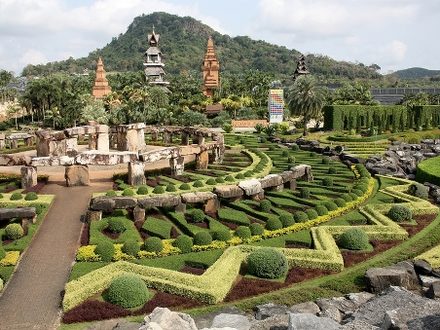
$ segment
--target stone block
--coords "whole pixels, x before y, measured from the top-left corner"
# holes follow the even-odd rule
[[[145,220],[146,210],[138,206],[135,206],[133,210],[133,221],[135,222],[139,221],[143,221]]]
[[[214,189],[214,192],[218,197],[227,199],[234,198],[239,198],[243,196],[244,192],[241,188],[236,185],[224,185],[220,186],[216,186]]]
[[[181,197],[177,195],[172,195],[166,194],[164,195],[147,197],[147,198],[140,199],[138,200],[138,204],[142,207],[146,209],[149,209],[155,207],[174,207],[180,204],[181,204]]]
[[[86,186],[90,185],[89,170],[88,166],[86,165],[71,165],[65,167],[65,176],[66,186],[70,187],[73,186]]]
[[[214,193],[210,192],[193,192],[189,193],[185,193],[181,194],[182,202],[187,203],[193,203],[191,204],[198,203],[204,203],[212,199],[216,199],[217,197]]]
[[[213,214],[217,212],[220,207],[220,203],[217,197],[215,197],[215,198],[207,200],[205,204],[204,205],[204,212],[207,213],[211,213]]]
[[[289,170],[293,172],[293,176],[295,179],[300,178],[303,180],[308,181],[312,181],[313,179],[312,170],[310,165],[301,164],[296,166],[294,166]]]
[[[390,286],[400,286],[405,288],[411,290],[419,289],[419,284],[417,275],[414,270],[412,263],[407,262],[405,263],[400,263],[389,267],[379,268],[370,268],[365,274],[367,285],[372,293],[380,292],[389,287]]]
[[[263,191],[261,185],[260,181],[257,179],[251,179],[249,180],[239,181],[238,185],[245,193],[245,195],[250,196],[258,195]]]
[[[22,207],[18,208],[0,208],[0,221],[9,220],[15,218],[19,218],[34,219],[36,216],[36,211],[35,207]]]
[[[208,169],[209,157],[208,151],[201,151],[200,153],[196,155],[196,169]]]
[[[21,185],[22,189],[27,189],[37,185],[37,168],[33,166],[27,166],[21,168]]]
[[[109,213],[112,212],[115,207],[115,202],[113,198],[112,197],[100,196],[101,197],[96,197],[91,199],[90,205],[90,209],[96,211],[101,211]]]
[[[184,171],[184,157],[174,157],[170,159],[170,163],[171,175],[180,176],[178,175],[183,175]]]
[[[146,185],[146,179],[145,174],[144,163],[139,161],[134,161],[136,162],[129,162],[128,167],[128,184],[134,186]]]
[[[237,314],[230,314],[222,313],[215,316],[212,323],[211,328],[228,328],[226,327],[232,328],[238,330],[249,330],[251,326],[249,319],[246,316]]]
[[[100,221],[102,218],[102,211],[100,211],[88,210],[85,215],[85,219],[87,223],[89,223],[93,221]]]
[[[115,203],[114,208],[119,209],[130,209],[136,207],[137,203],[137,199],[134,197],[119,196],[115,197],[112,197]]]
[[[280,175],[276,174],[270,174],[260,179],[259,180],[263,189],[269,188],[276,187],[283,184],[283,179]]]
[[[97,142],[96,149],[99,151],[105,152],[109,152],[110,148],[109,134],[107,133],[99,133],[97,137]]]

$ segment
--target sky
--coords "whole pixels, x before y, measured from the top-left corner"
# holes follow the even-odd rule
[[[41,0],[0,0],[0,68],[20,74],[25,65],[87,56],[90,51],[103,47],[114,37],[124,32],[136,16],[162,11],[181,16],[192,16],[222,33],[232,36],[242,35],[299,50],[306,54],[311,53],[327,55],[335,59],[368,65],[375,63],[379,65],[384,73],[411,67],[424,67],[430,69],[440,69],[440,43],[438,37],[440,26],[440,0],[240,0]]]

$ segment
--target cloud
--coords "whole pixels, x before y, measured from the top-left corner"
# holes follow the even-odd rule
[[[44,63],[48,61],[45,55],[41,52],[37,50],[33,49],[29,49],[20,57],[19,62],[19,63],[23,65],[32,64],[40,64]]]

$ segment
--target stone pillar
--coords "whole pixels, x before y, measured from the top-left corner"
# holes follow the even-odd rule
[[[10,142],[10,148],[13,149],[17,149],[18,147],[18,140],[16,139],[11,139]]]
[[[142,128],[141,128],[137,130],[138,142],[138,146],[139,150],[142,150],[146,148],[145,137],[144,129]]]
[[[182,132],[181,135],[181,145],[185,145],[183,146],[189,145],[189,137],[188,133],[184,132]]]
[[[173,158],[170,159],[170,163],[171,175],[176,176],[182,175],[184,171],[184,157],[180,156]]]
[[[88,146],[90,150],[97,150],[97,134],[89,134],[88,141]]]
[[[65,167],[65,175],[66,185],[67,187],[76,186],[86,186],[90,185],[89,170],[88,166],[86,165],[70,165]]]
[[[205,151],[201,151],[199,155],[198,153],[196,156],[196,169],[207,169],[208,167],[209,159],[209,155],[207,150],[203,150]]]
[[[126,151],[136,152],[141,149],[140,148],[138,144],[138,133],[136,129],[128,129],[126,135]]]
[[[129,162],[128,165],[128,184],[134,186],[145,185],[146,183],[146,179],[144,171],[144,163],[140,161],[135,161],[133,162]]]
[[[21,185],[22,189],[27,189],[37,185],[37,168],[33,166],[26,166],[21,168],[21,174],[22,178],[21,179]]]
[[[167,144],[171,143],[172,141],[172,134],[169,132],[163,132],[163,142]]]
[[[37,158],[38,157],[46,157],[50,156],[49,153],[49,140],[47,139],[41,138],[37,136],[36,143]]]
[[[286,184],[290,190],[294,190],[292,191],[296,190],[297,186],[296,179],[291,179],[293,180],[288,181]]]
[[[186,203],[179,203],[179,204],[175,206],[174,210],[177,212],[182,213],[186,212]]]
[[[77,137],[74,137],[70,138],[66,138],[65,140],[61,140],[64,142],[64,155],[70,156],[72,157],[77,155],[78,153],[78,139]],[[63,148],[62,146],[61,151]],[[62,154],[59,155],[62,156]]]
[[[198,136],[198,145],[204,145],[205,143],[205,137],[203,136]]]
[[[212,149],[210,156],[210,162],[216,164],[221,164],[223,159],[222,159],[221,155],[221,151],[219,147],[216,147]]]
[[[33,144],[33,137],[28,137],[24,139],[25,145],[28,146],[32,146]]]
[[[136,222],[141,222],[145,221],[145,217],[146,213],[145,209],[138,206],[136,206],[133,210],[133,221]]]
[[[151,140],[153,141],[157,141],[158,139],[158,131],[155,131],[155,130],[151,132]]]
[[[204,205],[204,212],[206,213],[210,213],[215,214],[218,210],[220,206],[220,202],[219,202],[218,198],[213,198],[208,200],[207,200],[205,204]]]
[[[98,131],[97,138],[97,150],[100,151],[105,152],[109,152],[109,147],[110,143],[109,138],[109,127],[106,125],[99,125],[97,128],[97,133]]]
[[[4,133],[0,133],[0,150],[3,149],[5,149],[5,135]]]

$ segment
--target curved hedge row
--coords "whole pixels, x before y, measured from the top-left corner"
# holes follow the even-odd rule
[[[422,183],[427,182],[434,183],[432,184],[440,185],[440,165],[439,167],[440,160],[440,156],[436,156],[438,157],[431,158],[421,162],[417,165],[416,180]]]

